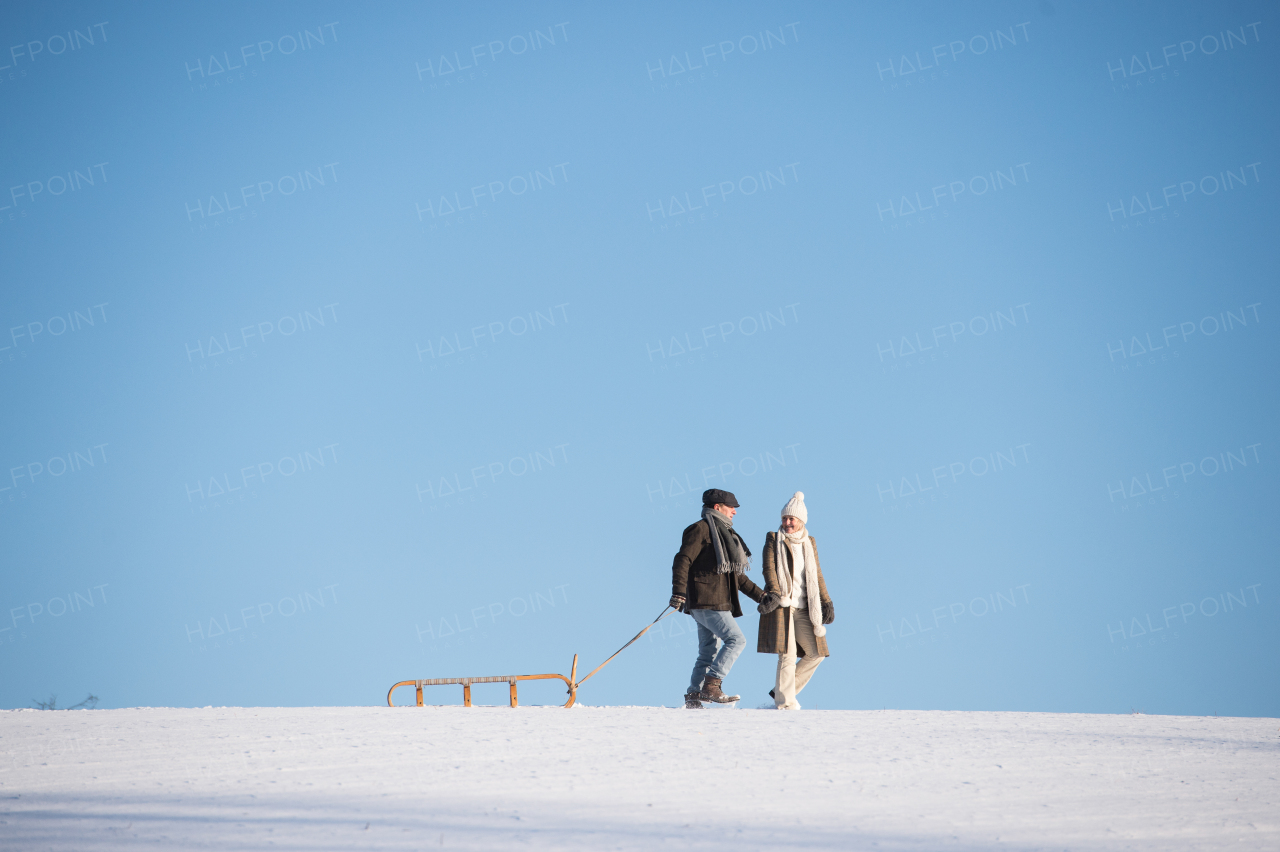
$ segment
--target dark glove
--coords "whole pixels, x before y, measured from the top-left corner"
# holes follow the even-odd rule
[[[762,614],[769,614],[779,607],[781,599],[780,595],[775,592],[767,592],[758,606],[758,611]]]
[[[669,601],[669,606],[677,611],[683,611],[686,600],[683,596],[677,595],[673,595]]]
[[[825,601],[821,601],[822,617],[822,622],[824,625],[833,623],[835,618],[833,601],[827,600]]]

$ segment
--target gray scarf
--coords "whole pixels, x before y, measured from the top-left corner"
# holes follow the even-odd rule
[[[733,572],[744,574],[749,570],[751,553],[746,544],[733,528],[732,520],[711,507],[704,507],[702,517],[708,524],[716,555],[717,573],[724,574]]]

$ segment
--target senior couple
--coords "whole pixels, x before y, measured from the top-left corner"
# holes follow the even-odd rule
[[[829,656],[825,625],[834,622],[834,610],[818,561],[815,539],[806,532],[807,514],[803,492],[796,492],[782,508],[780,530],[766,534],[763,556],[764,589],[748,579],[751,551],[732,525],[739,503],[731,492],[711,488],[703,493],[702,519],[684,529],[681,548],[674,558],[671,607],[689,614],[697,624],[699,651],[685,699],[685,708],[700,709],[703,701],[731,704],[741,696],[725,694],[721,684],[747,643],[734,619],[742,615],[738,597],[740,591],[758,603],[760,618],[757,652],[779,655],[774,688],[769,693],[777,709],[800,710],[797,697],[825,656]]]

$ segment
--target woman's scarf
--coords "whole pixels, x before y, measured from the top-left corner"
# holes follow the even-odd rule
[[[812,543],[806,528],[797,533],[787,533],[780,529],[775,536],[775,563],[777,577],[784,606],[808,609],[815,636],[822,637],[827,633],[822,621],[818,576],[818,563]],[[786,553],[789,549],[791,553],[793,566],[803,563],[806,596],[805,607],[792,599],[793,578],[787,568]]]
[[[731,519],[711,507],[704,507],[702,518],[708,523],[716,557],[717,573],[721,574],[734,573],[745,574],[750,568],[750,552],[746,544],[733,528]]]

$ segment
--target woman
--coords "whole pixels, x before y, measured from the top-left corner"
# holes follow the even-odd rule
[[[828,595],[818,558],[814,538],[806,533],[807,513],[803,492],[796,492],[783,508],[780,530],[767,534],[763,555],[763,571],[765,582],[765,598],[758,608],[761,614],[757,652],[779,654],[775,686],[770,692],[777,709],[799,710],[801,706],[796,699],[824,657],[829,656],[825,625],[834,622],[834,607]]]

